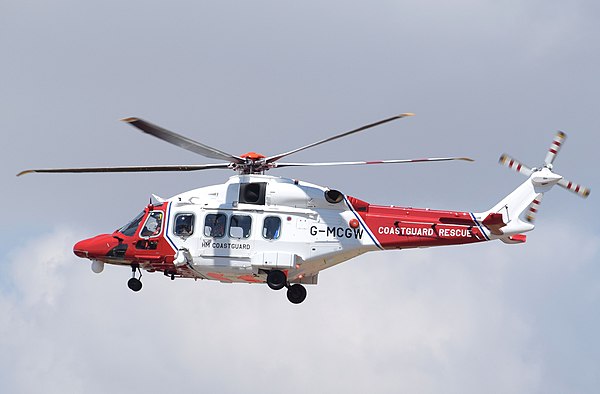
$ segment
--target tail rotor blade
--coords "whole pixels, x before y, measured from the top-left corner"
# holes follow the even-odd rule
[[[543,198],[543,194],[539,194],[537,198],[533,200],[529,207],[526,216],[526,220],[532,224],[535,220],[536,215],[538,211]]]
[[[578,195],[583,198],[587,198],[590,195],[591,191],[589,188],[574,183],[563,178],[559,182],[558,180],[558,185]]]
[[[552,164],[565,141],[567,136],[564,132],[558,131],[554,138],[554,139],[549,149],[545,159],[545,166],[552,165]]]
[[[499,159],[500,164],[509,168],[526,176],[530,176],[533,172],[533,170],[527,166],[523,164],[517,160],[503,153]]]

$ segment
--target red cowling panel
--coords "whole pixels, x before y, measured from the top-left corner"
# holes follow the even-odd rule
[[[490,213],[481,223],[486,226],[493,234],[498,235],[503,235],[502,231],[500,229],[506,225],[503,220],[503,217],[501,213]]]
[[[503,220],[503,217],[501,213],[491,213],[481,222],[485,225],[489,227],[489,226],[493,226],[501,224],[506,225]]]
[[[347,196],[347,198],[350,203],[355,211],[362,212],[367,212],[370,204],[366,202],[356,198],[349,196]]]

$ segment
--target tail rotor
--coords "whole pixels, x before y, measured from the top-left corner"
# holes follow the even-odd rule
[[[500,157],[499,163],[515,171],[532,178],[535,183],[541,186],[545,186],[550,183],[557,184],[565,189],[570,191],[578,195],[583,198],[587,198],[592,191],[588,188],[565,179],[561,176],[553,172],[553,164],[561,148],[566,140],[567,136],[564,132],[558,130],[544,160],[544,166],[540,168],[530,168],[517,160],[505,154]],[[539,203],[532,202],[530,208],[534,208],[533,214],[537,211],[537,207],[542,199],[537,199]],[[555,181],[558,177],[559,181]],[[532,219],[536,216],[532,215]],[[550,182],[552,180],[555,182]]]

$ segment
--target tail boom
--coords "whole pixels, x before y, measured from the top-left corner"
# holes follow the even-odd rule
[[[489,233],[481,223],[477,221],[472,213],[459,211],[448,211],[388,206],[373,205],[349,196],[347,200],[349,206],[372,235],[373,240],[380,249],[394,249],[417,248],[474,243],[490,240]]]

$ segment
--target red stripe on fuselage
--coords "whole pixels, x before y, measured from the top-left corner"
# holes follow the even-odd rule
[[[473,243],[487,240],[479,227],[468,212],[449,211],[409,208],[388,206],[370,205],[360,200],[349,197],[348,200],[379,243],[385,249],[410,248]]]

